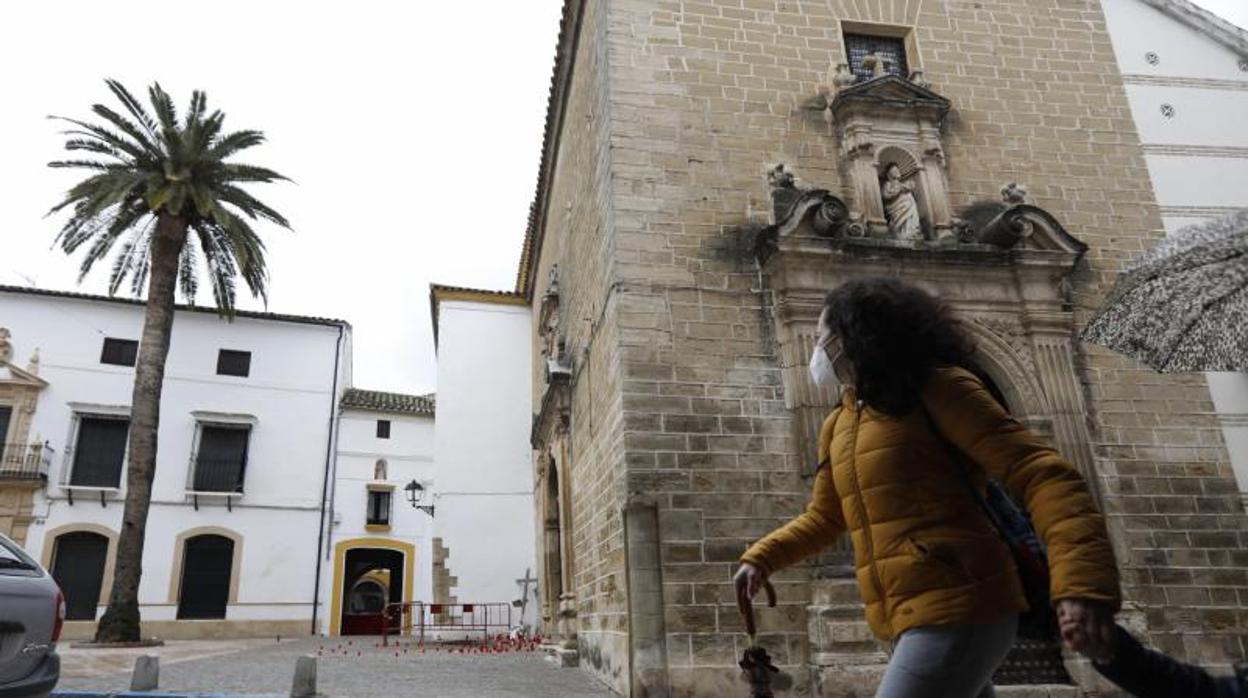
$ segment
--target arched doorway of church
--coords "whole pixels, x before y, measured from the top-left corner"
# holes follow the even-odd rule
[[[546,585],[546,596],[545,600],[548,616],[552,624],[557,623],[560,601],[564,593],[562,549],[562,527],[560,487],[558,469],[552,460],[546,480],[544,523],[544,538]]]
[[[342,581],[341,596],[344,600],[341,611],[340,627],[342,635],[372,635],[381,634],[384,623],[384,613],[386,604],[404,599],[404,584],[405,554],[399,550],[380,548],[358,547],[346,551]]]
[[[1062,645],[1059,637],[1033,628],[1020,627],[1019,635],[1004,661],[994,674],[993,683],[999,685],[1073,684],[1062,658]],[[991,372],[981,365],[976,371],[993,397],[1011,414],[1021,416],[1020,406],[1012,405]]]

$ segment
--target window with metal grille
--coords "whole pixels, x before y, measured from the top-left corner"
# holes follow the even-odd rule
[[[370,490],[368,493],[368,502],[367,525],[390,525],[392,493],[390,491]]]
[[[872,79],[875,73],[868,67],[864,67],[864,59],[873,54],[880,56],[884,61],[885,73],[905,77],[909,75],[904,38],[845,33],[844,38],[849,60],[849,67],[859,82]]]
[[[121,473],[126,451],[129,422],[127,417],[95,416],[80,416],[69,483],[69,485],[83,487],[119,488]]]
[[[388,420],[377,420],[376,429],[376,438],[389,439],[390,437],[391,422]]]
[[[223,349],[219,351],[216,374],[241,377],[248,377],[250,368],[251,352]]]
[[[233,564],[234,541],[226,537],[208,534],[191,537],[185,541],[177,612],[176,619],[222,619],[226,616]]]
[[[200,438],[195,460],[192,491],[197,492],[230,493],[242,493],[247,459],[250,428],[245,426],[201,425]]]
[[[103,342],[100,363],[107,364],[132,367],[136,365],[139,341],[105,337]]]

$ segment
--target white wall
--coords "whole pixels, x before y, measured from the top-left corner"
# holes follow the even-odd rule
[[[452,592],[462,603],[510,602],[520,598],[521,588],[515,581],[536,570],[532,466],[530,439],[532,421],[530,323],[530,308],[451,300],[439,304],[438,399],[435,434],[435,467],[437,488],[435,532],[449,549],[448,568],[459,580]],[[535,604],[529,603],[529,624],[535,621]]]
[[[1173,233],[1188,225],[1204,222],[1237,208],[1248,207],[1248,102],[1248,72],[1239,69],[1240,56],[1196,29],[1174,19],[1138,0],[1101,0],[1108,27],[1167,233]],[[1214,373],[1206,374],[1240,489],[1248,502],[1248,374]],[[1172,119],[1162,116],[1163,103],[1175,108]],[[1149,51],[1158,55],[1156,66],[1145,60]]]
[[[175,319],[163,393],[157,467],[147,531],[140,599],[144,619],[173,619],[177,608],[169,597],[174,541],[179,533],[200,526],[220,526],[244,537],[238,603],[227,608],[227,619],[294,619],[311,618],[320,499],[336,397],[332,391],[339,326],[243,318],[228,323],[213,314],[179,311]],[[108,494],[102,507],[98,496],[77,495],[72,506],[61,483],[69,463],[66,455],[75,405],[130,406],[134,368],[100,364],[103,337],[139,339],[143,320],[143,307],[106,301],[48,297],[0,291],[0,325],[11,329],[18,366],[37,348],[41,357],[40,376],[50,384],[41,393],[29,436],[48,441],[56,451],[46,489],[36,497],[36,520],[30,529],[26,548],[38,557],[49,544],[44,532],[67,524],[94,523],[119,531],[123,506],[125,473],[121,493]],[[222,498],[202,499],[197,512],[186,494],[196,424],[193,411],[245,414],[254,418],[242,497],[228,511]],[[215,375],[219,348],[252,351],[250,375],[244,378]],[[338,388],[348,376],[350,332],[345,329]]]
[[[431,503],[434,483],[434,419],[430,416],[377,412],[351,408],[343,410],[339,423],[333,497],[334,520],[330,546],[323,552],[322,587],[322,609],[329,614],[333,592],[332,545],[342,540],[364,537],[386,538],[414,544],[416,548],[413,600],[431,601],[431,538],[433,534],[433,521],[430,516],[412,507],[407,500],[403,487],[412,480],[420,481],[429,491],[423,504]],[[382,482],[393,485],[391,528],[388,532],[373,532],[366,529],[368,484]],[[376,437],[376,422],[382,419],[391,421],[390,439]],[[387,460],[387,480],[374,480],[377,459]],[[321,618],[321,626],[326,629],[328,618]]]

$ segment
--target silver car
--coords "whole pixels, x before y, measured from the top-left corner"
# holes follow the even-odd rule
[[[59,679],[60,661],[55,648],[65,619],[64,597],[54,579],[11,540],[0,533],[0,698],[48,695]]]

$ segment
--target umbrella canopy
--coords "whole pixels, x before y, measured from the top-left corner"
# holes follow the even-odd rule
[[[1120,274],[1103,308],[1085,328],[1080,338],[1129,355],[1161,372],[1231,371],[1248,373],[1248,208],[1211,222],[1190,226],[1168,237]]]

